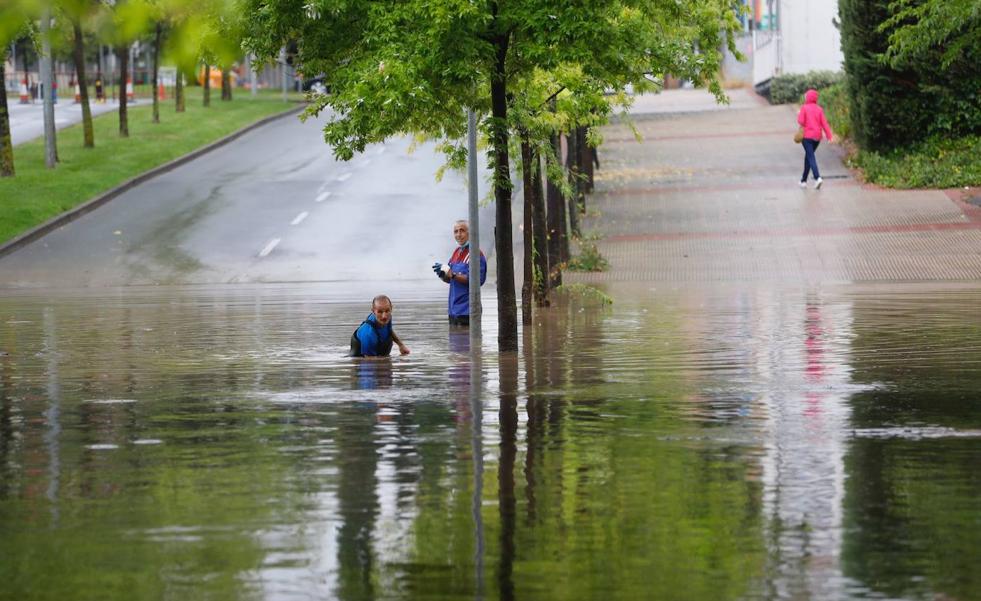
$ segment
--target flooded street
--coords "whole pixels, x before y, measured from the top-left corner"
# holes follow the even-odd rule
[[[0,595],[5,599],[846,599],[977,599],[981,594],[981,330],[981,286],[934,283],[827,285],[817,290],[763,286],[610,285],[611,307],[574,297],[539,314],[517,356],[496,353],[493,297],[485,305],[483,352],[471,356],[468,335],[445,325],[445,298],[395,290],[394,324],[412,355],[361,362],[345,357],[349,335],[368,312],[367,304],[326,284],[106,289],[40,295],[29,290],[0,297]]]

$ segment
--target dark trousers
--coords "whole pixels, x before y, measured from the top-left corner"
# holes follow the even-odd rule
[[[819,170],[816,159],[815,152],[821,141],[804,138],[802,143],[805,153],[803,174],[801,180],[802,182],[806,182],[808,177],[809,172],[813,172],[813,178],[816,180],[820,178]]]
[[[448,316],[448,320],[450,325],[462,326],[469,327],[469,315],[463,315],[461,316]]]

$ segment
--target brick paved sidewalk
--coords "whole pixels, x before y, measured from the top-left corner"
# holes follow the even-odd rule
[[[638,143],[625,124],[605,127],[595,191],[588,199],[584,231],[600,235],[599,249],[611,261],[610,271],[596,274],[568,274],[567,280],[593,283],[633,281],[778,282],[805,284],[862,281],[952,281],[981,280],[981,213],[940,190],[884,191],[855,181],[840,161],[840,149],[822,142],[817,158],[825,181],[821,190],[798,188],[804,151],[791,140],[796,128],[796,106],[767,106],[745,91],[735,90],[731,107],[719,110],[706,101],[704,92],[683,90],[644,98],[633,118],[643,140]]]

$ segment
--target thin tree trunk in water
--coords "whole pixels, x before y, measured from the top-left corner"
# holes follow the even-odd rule
[[[124,45],[117,48],[117,53],[120,61],[119,98],[119,136],[124,137],[129,137],[128,124],[127,99],[126,89],[129,57],[128,48]]]
[[[94,148],[94,132],[89,98],[87,88],[87,79],[85,71],[84,40],[79,20],[72,20],[74,37],[73,44],[73,54],[82,112],[83,134],[83,148]]]
[[[521,162],[523,181],[523,279],[521,295],[522,324],[528,327],[532,322],[532,308],[531,310],[534,277],[533,254],[533,198],[534,194],[532,178],[532,154],[527,132],[521,132]]]
[[[186,108],[185,106],[184,81],[184,76],[179,66],[176,73],[175,91],[175,112],[180,113],[185,112]]]
[[[542,185],[541,161],[537,151],[532,150],[532,175],[533,199],[532,216],[534,251],[532,256],[535,278],[534,283],[533,296],[536,306],[542,307],[547,305],[549,288],[549,259],[547,249],[547,229],[544,193]]]
[[[566,135],[567,145],[567,151],[566,164],[569,175],[569,182],[571,189],[568,199],[568,213],[571,235],[578,238],[581,234],[579,222],[579,181],[577,164],[578,150],[577,136],[575,130]]]
[[[594,186],[593,156],[592,149],[588,144],[587,140],[588,128],[582,126],[580,138],[580,171],[584,174],[585,178],[583,184],[584,193],[592,193]],[[585,210],[585,202],[583,206]]]
[[[7,48],[0,48],[0,177],[11,177],[15,175],[13,156],[10,124],[6,86],[5,62],[7,57]]]
[[[562,284],[562,277],[560,267],[569,258],[565,203],[559,187],[553,179],[549,176],[547,186],[547,211],[549,246],[549,262],[551,271],[550,286],[554,288]],[[553,170],[559,169],[561,165],[561,144],[559,134],[553,133],[551,137],[552,153],[547,157],[548,161],[554,161]]]
[[[210,107],[210,93],[211,89],[210,84],[210,72],[211,70],[210,63],[207,63],[205,67],[204,75],[203,107]]]
[[[154,47],[151,89],[152,100],[152,123],[160,123],[159,112],[159,95],[158,91],[159,85],[159,63],[161,47],[162,29],[161,25],[158,21],[155,28]]]
[[[562,193],[550,176],[545,185],[546,218],[548,222],[548,242],[549,286],[553,288],[562,285],[562,270],[558,267],[565,259],[562,254],[562,247],[565,241],[565,202],[562,198]],[[556,157],[561,157],[562,148],[556,148],[559,138],[558,134],[552,134],[552,148],[555,155],[550,154],[545,157],[545,163],[551,167],[545,170],[545,173],[554,172],[559,163]]]
[[[228,66],[224,66],[221,71],[221,82],[222,86],[221,93],[221,101],[232,101],[232,90],[230,78],[230,71]]]
[[[491,81],[491,95],[492,107],[491,134],[492,155],[494,170],[494,190],[496,206],[495,241],[497,252],[498,324],[499,351],[516,351],[518,347],[517,326],[517,312],[514,280],[511,205],[511,188],[508,149],[508,138],[506,72],[505,68],[509,39],[507,35],[500,35],[496,40],[496,59]],[[496,17],[496,2],[492,7]]]

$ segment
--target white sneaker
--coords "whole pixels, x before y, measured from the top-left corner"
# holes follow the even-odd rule
[[[815,189],[820,189],[823,183],[823,179],[819,178],[815,181],[814,186]]]
[[[800,188],[805,189],[807,186],[806,181],[800,181],[799,184]]]

